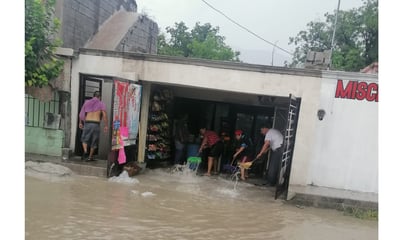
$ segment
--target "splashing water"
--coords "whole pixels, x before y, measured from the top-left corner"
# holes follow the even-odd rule
[[[147,197],[151,197],[157,195],[151,192],[144,192],[140,194],[142,195],[140,196]]]
[[[237,172],[233,174],[232,177],[232,181],[236,182],[234,184],[233,190],[236,190],[237,188],[237,187],[239,180],[239,173]]]
[[[239,191],[235,189],[221,188],[217,188],[216,191],[220,194],[225,197],[227,196],[233,198],[237,198],[240,194],[240,192]]]
[[[186,178],[188,180],[192,180],[196,177],[197,173],[197,168],[193,169],[188,162],[187,164],[183,165],[179,165],[177,164],[173,166],[170,172],[173,176],[174,175],[181,177],[182,179]]]
[[[129,177],[127,171],[123,171],[117,178],[116,176],[109,178],[109,180],[107,181],[112,182],[120,183],[131,184],[135,184],[139,183],[139,181],[138,179]]]

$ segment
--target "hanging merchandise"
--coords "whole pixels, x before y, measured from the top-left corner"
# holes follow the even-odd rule
[[[112,150],[120,149],[121,148],[120,141],[121,137],[120,136],[120,122],[119,120],[115,120],[113,123],[112,143]]]
[[[115,91],[113,106],[113,123],[112,146],[112,150],[117,150],[122,148],[121,141],[121,135],[120,131],[121,127],[127,127],[127,106],[126,102],[128,86],[129,84],[126,82],[121,82],[116,80],[114,83],[114,93]]]
[[[139,129],[139,123],[141,103],[141,97],[142,85],[134,84],[124,81],[114,80],[113,88],[112,121],[112,128],[111,149],[112,149],[109,165],[112,172],[113,166],[124,165],[130,164],[134,159],[130,154],[133,148],[134,143],[135,145]],[[125,147],[130,146],[129,149]]]
[[[128,133],[129,132],[127,127],[120,127],[120,136],[119,143],[120,147],[119,151],[118,162],[120,164],[122,164],[126,163],[126,157],[124,148],[125,144],[124,140],[125,141],[127,139]]]
[[[130,84],[127,82],[122,82],[115,79],[114,84],[113,118],[112,146],[112,150],[117,150],[123,147],[135,144],[138,133],[139,119],[140,115],[141,97],[142,86],[137,84]],[[121,128],[126,128],[122,134],[120,132]],[[123,145],[121,145],[121,140],[123,141]]]
[[[126,146],[127,145],[131,145],[135,143],[138,135],[140,114],[141,95],[142,91],[142,86],[140,85],[134,84],[130,84],[128,88],[127,95],[127,120],[128,134],[127,141],[125,141]]]
[[[120,148],[122,149],[119,149],[118,159],[118,163],[121,164],[127,163],[126,162],[126,157],[125,153],[124,148]]]
[[[169,122],[169,117],[166,112],[168,104],[172,101],[172,95],[169,89],[163,89],[161,90],[157,90],[153,92],[150,107],[149,119],[147,139],[147,149],[146,156],[148,160],[152,160],[161,161],[168,160],[171,156],[171,146]]]

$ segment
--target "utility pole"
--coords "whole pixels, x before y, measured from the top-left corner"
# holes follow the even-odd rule
[[[329,58],[329,64],[328,71],[332,65],[332,56],[334,45],[334,41],[335,35],[337,24],[338,15],[340,6],[340,0],[338,0],[338,4],[336,13],[335,18],[335,20],[333,32],[331,43],[331,50]]]
[[[275,43],[274,47],[273,45],[272,56],[272,60],[271,65],[274,66],[274,59],[275,49],[277,45],[278,39]]]

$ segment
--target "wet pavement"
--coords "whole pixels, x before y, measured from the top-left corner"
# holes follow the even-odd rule
[[[44,169],[39,166],[27,168],[27,162],[25,188],[26,206],[25,221],[26,239],[228,239],[378,239],[378,222],[373,220],[363,220],[348,216],[336,210],[312,208],[311,207],[301,208],[285,203],[281,200],[274,200],[271,188],[259,187],[245,183],[239,183],[234,190],[234,182],[224,177],[202,177],[187,173],[169,173],[165,169],[147,170],[133,179],[126,176],[111,179],[65,174],[62,169],[48,166]]]

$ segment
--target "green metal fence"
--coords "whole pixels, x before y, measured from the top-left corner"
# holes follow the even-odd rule
[[[55,92],[52,100],[48,102],[42,102],[35,98],[27,94],[25,96],[25,124],[26,126],[37,127],[43,127],[45,115],[46,111],[47,112],[55,114],[60,114],[59,107],[59,96],[58,92]]]

